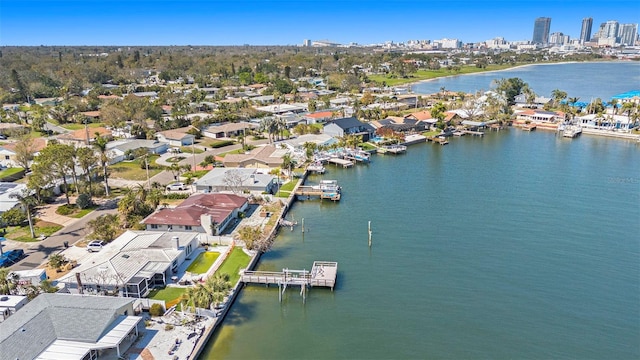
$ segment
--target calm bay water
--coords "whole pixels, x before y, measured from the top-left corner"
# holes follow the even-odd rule
[[[558,89],[567,92],[568,97],[579,97],[580,101],[587,102],[599,97],[605,101],[610,100],[612,96],[632,90],[640,90],[640,62],[589,62],[587,63],[569,63],[526,66],[502,71],[447,77],[419,83],[412,86],[412,90],[417,93],[428,94],[439,92],[442,87],[452,91],[461,91],[472,93],[481,90],[490,90],[495,79],[519,77],[529,84],[537,95],[550,97],[553,90]]]
[[[339,273],[336,291],[319,288],[311,289],[305,305],[296,289],[289,289],[280,304],[276,287],[249,286],[243,289],[221,328],[216,333],[202,359],[354,359],[505,358],[640,359],[640,143],[584,135],[572,141],[543,131],[529,133],[511,129],[481,137],[452,138],[447,146],[424,144],[410,146],[407,154],[399,156],[373,156],[373,163],[348,169],[330,167],[325,179],[337,179],[345,190],[341,202],[298,201],[289,212],[298,220],[304,218],[307,231],[303,237],[299,225],[293,232],[282,230],[272,250],[262,257],[258,270],[309,269],[314,260],[338,261]],[[610,81],[624,84],[615,93],[637,88],[637,82],[619,72]],[[373,224],[373,248],[367,246],[367,221]],[[553,85],[576,97],[567,87]],[[322,177],[311,177],[308,182],[318,182]]]
[[[324,178],[336,178],[345,189],[342,202],[298,201],[291,210],[296,219],[304,218],[308,230],[303,239],[299,226],[294,232],[282,231],[272,251],[263,256],[259,270],[309,269],[314,260],[339,261],[339,276],[336,291],[312,288],[305,306],[296,290],[288,290],[282,305],[278,301],[277,289],[249,285],[242,292],[204,358],[237,359],[294,359],[487,358],[601,358],[631,359],[640,357],[640,177],[639,145],[630,141],[583,136],[572,141],[547,132],[527,133],[512,129],[480,138],[455,138],[445,147],[428,144],[415,145],[403,156],[375,156],[372,164],[351,169],[331,168]],[[367,222],[372,221],[373,249],[367,247]]]

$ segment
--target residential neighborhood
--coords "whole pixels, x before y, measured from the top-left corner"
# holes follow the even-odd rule
[[[332,180],[322,179],[318,185],[304,186],[310,173],[323,174],[330,165],[347,169],[371,162],[373,154],[403,154],[416,143],[450,144],[463,135],[481,138],[489,132],[547,130],[565,138],[584,133],[639,141],[640,93],[631,91],[613,98],[583,102],[560,89],[537,96],[521,78],[501,79],[493,89],[468,93],[443,90],[428,95],[411,91],[406,71],[441,71],[440,75],[453,75],[463,69],[485,71],[488,62],[497,69],[525,64],[532,52],[451,53],[417,57],[387,53],[379,57],[356,53],[326,55],[321,65],[310,55],[297,66],[278,67],[273,64],[286,58],[263,59],[251,67],[232,59],[211,73],[152,67],[140,60],[141,52],[109,49],[106,58],[117,56],[130,69],[130,76],[114,69],[116,77],[80,82],[60,90],[60,96],[35,97],[25,88],[13,88],[1,110],[0,171],[1,251],[20,255],[16,259],[3,255],[0,271],[0,290],[7,299],[0,301],[0,344],[12,358],[116,358],[148,352],[156,358],[167,358],[167,352],[185,358],[202,347],[239,292],[243,272],[252,268],[272,244],[280,226],[294,228],[298,223],[284,218],[293,201],[318,196],[321,201],[341,202],[341,187]],[[16,346],[30,337],[42,337],[43,341],[28,347]],[[545,52],[533,53],[548,60],[556,55]],[[572,53],[581,60],[586,54]],[[156,336],[144,331],[152,327]],[[169,339],[174,342],[158,350]]]

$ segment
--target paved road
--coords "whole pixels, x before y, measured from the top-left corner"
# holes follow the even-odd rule
[[[117,212],[117,199],[107,201],[102,207],[55,233],[51,236],[30,246],[25,251],[25,255],[27,255],[24,259],[10,267],[12,270],[26,270],[36,268],[46,261],[50,255],[58,253],[65,249],[64,244],[66,240],[70,246],[81,240],[88,234],[87,223],[101,215],[113,213]]]

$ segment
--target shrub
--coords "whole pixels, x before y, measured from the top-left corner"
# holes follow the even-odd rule
[[[2,213],[2,219],[3,223],[9,226],[20,226],[25,223],[28,219],[26,213],[21,210],[23,209],[17,208],[12,209]]]
[[[77,208],[84,209],[88,208],[93,205],[90,195],[84,193],[79,195],[76,201]]]
[[[166,324],[165,327],[165,331],[169,331],[174,329],[174,326],[171,324]]]
[[[158,303],[153,303],[155,304],[152,304],[149,310],[149,314],[152,316],[161,316],[163,315],[165,311],[163,306],[162,305]]]
[[[215,141],[210,144],[210,147],[215,148],[219,148],[224,147],[230,145],[232,145],[236,142],[229,140],[221,140],[219,141]]]
[[[75,209],[73,205],[71,205],[65,204],[60,206],[56,209],[56,213],[64,216],[69,215],[75,212],[76,209]]]

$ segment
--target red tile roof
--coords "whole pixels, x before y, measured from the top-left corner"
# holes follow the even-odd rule
[[[329,111],[326,111],[322,112],[318,112],[310,114],[305,115],[305,117],[310,118],[318,119],[319,118],[329,118],[333,116],[333,112]]]
[[[210,215],[215,222],[221,223],[235,210],[241,207],[247,202],[247,198],[232,194],[219,194],[197,194],[189,197],[175,208],[166,208],[158,211],[143,220],[143,224],[168,225],[195,226],[201,226],[201,215]]]

